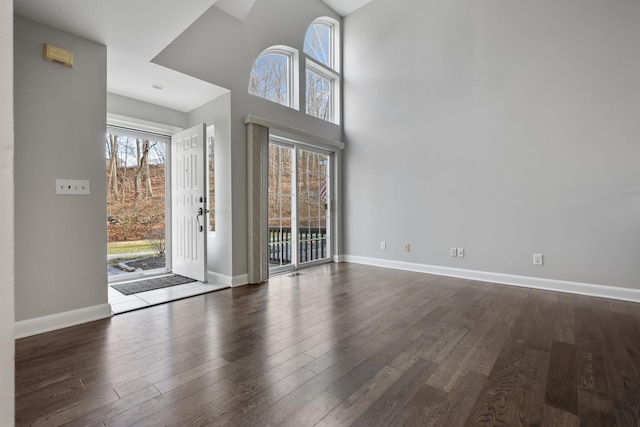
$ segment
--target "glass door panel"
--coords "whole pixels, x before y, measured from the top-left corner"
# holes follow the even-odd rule
[[[297,215],[299,227],[298,232],[298,262],[302,264],[327,259],[329,255],[328,247],[329,241],[328,225],[329,211],[329,182],[328,167],[330,159],[329,155],[301,149],[297,149],[298,201],[298,208]]]
[[[293,148],[273,144],[269,144],[269,194],[268,198],[269,232],[269,263],[272,270],[292,268],[294,259],[293,224],[292,218],[294,190],[292,184]]]

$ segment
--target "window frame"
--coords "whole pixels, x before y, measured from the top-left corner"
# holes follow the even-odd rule
[[[299,79],[298,75],[299,63],[299,54],[297,50],[288,46],[280,45],[276,45],[263,50],[257,57],[252,65],[249,78],[248,93],[253,96],[255,96],[285,107],[291,108],[295,110],[299,110]],[[252,78],[256,64],[262,57],[267,55],[279,55],[287,57],[288,61],[287,72],[287,92],[286,103],[281,103],[278,101],[251,92],[251,84]]]
[[[305,33],[305,37],[303,51],[307,57],[311,59],[315,62],[336,72],[340,72],[340,65],[339,58],[340,60],[339,47],[339,37],[336,33],[339,26],[338,22],[327,17],[322,17],[317,19],[316,19],[307,27],[307,31]],[[330,31],[329,44],[330,51],[328,56],[329,64],[326,64],[312,57],[304,48],[305,45],[306,47],[307,35],[313,25],[323,25],[329,28]]]
[[[332,72],[321,66],[318,63],[307,58],[305,69],[305,112],[306,114],[332,123],[339,124],[340,111],[339,108],[339,98],[338,94],[340,93],[340,77],[336,73]],[[329,92],[330,100],[329,104],[330,112],[328,119],[311,114],[308,110],[309,104],[308,94],[309,88],[307,78],[307,73],[310,72],[328,81],[330,86]]]
[[[310,28],[314,25],[319,24],[328,26],[331,30],[329,40],[330,47],[329,60],[331,66],[328,66],[312,57],[303,49],[305,60],[304,74],[305,78],[305,88],[304,92],[305,96],[305,113],[312,117],[338,125],[341,123],[341,101],[342,95],[341,86],[340,57],[341,59],[340,40],[340,24],[337,20],[327,17],[321,17],[314,20],[307,28],[304,45],[306,46],[307,35]],[[307,79],[307,70],[329,81],[331,86],[330,117],[327,119],[308,113],[309,100],[307,97],[308,92]]]

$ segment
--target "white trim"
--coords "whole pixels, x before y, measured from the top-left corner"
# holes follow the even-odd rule
[[[345,255],[334,255],[333,258],[333,262],[336,263],[341,263],[346,262],[345,259]]]
[[[139,271],[134,272],[126,273],[115,274],[108,277],[108,285],[123,283],[121,282],[129,282],[164,276],[171,274],[171,270],[164,267],[155,269]],[[122,255],[126,255],[126,253]]]
[[[230,276],[224,275],[210,271],[207,272],[208,280],[208,284],[220,284],[231,287],[235,287],[244,285],[248,284],[248,274],[241,275],[237,276]]]
[[[287,133],[294,136],[295,139],[300,142],[314,145],[343,149],[345,148],[345,143],[341,141],[338,141],[311,133],[300,129],[291,127],[256,116],[252,115],[247,115],[244,120],[244,125],[251,123],[267,127],[269,128],[271,134],[275,130]],[[287,137],[287,134],[282,136]]]
[[[15,338],[18,339],[65,328],[93,321],[110,318],[112,314],[110,303],[103,304],[36,318],[15,322]]]
[[[115,126],[133,129],[143,132],[147,132],[161,135],[170,136],[183,130],[183,128],[136,118],[112,113],[107,113],[107,126]]]
[[[259,97],[295,110],[299,110],[299,78],[298,74],[299,64],[299,54],[298,50],[292,47],[284,45],[274,45],[262,51],[257,57],[253,64],[251,71],[248,87],[248,94]],[[250,91],[251,87],[251,81],[257,61],[266,55],[280,55],[288,58],[287,77],[287,83],[288,87],[287,100],[287,104],[282,104],[276,100],[268,98]]]
[[[211,284],[220,284],[228,286],[231,286],[231,277],[210,271],[208,271],[207,274],[208,283]]]
[[[561,292],[589,296],[621,300],[640,303],[640,290],[626,288],[540,278],[479,271],[444,267],[364,257],[345,255],[340,257],[346,262],[431,274],[508,285]]]
[[[324,25],[330,28],[331,34],[330,46],[331,52],[330,59],[329,57],[330,64],[327,65],[316,59],[311,57],[310,53],[306,52],[303,47],[303,53],[315,62],[323,67],[336,73],[340,73],[341,67],[341,34],[339,21],[327,16],[323,16],[314,20],[307,28],[305,35],[304,45],[306,46],[306,38],[311,26],[317,24]]]
[[[248,285],[249,280],[248,278],[248,274],[242,274],[244,275],[233,276],[231,286],[233,287],[237,287],[241,286]]]
[[[330,117],[327,119],[308,113],[308,106],[309,99],[305,97],[305,113],[310,116],[338,125],[341,125],[341,112],[340,108],[341,104],[341,99],[340,94],[342,93],[340,85],[340,76],[334,71],[313,60],[312,58],[306,58],[305,67],[305,95],[308,94],[307,77],[306,72],[310,72],[315,74],[319,77],[328,81],[330,85],[331,99],[331,108]]]

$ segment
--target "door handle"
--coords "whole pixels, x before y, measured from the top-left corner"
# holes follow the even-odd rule
[[[200,222],[200,217],[204,215],[204,210],[201,206],[199,209],[198,207],[198,213],[196,217],[200,233],[204,231],[204,227]]]
[[[202,208],[204,207],[199,207],[198,209],[196,218],[197,220],[199,231],[202,232],[204,231],[204,227],[203,224],[200,223],[200,217],[204,215],[205,214],[211,212],[207,209]]]

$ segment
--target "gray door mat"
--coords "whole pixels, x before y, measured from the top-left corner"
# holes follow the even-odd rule
[[[152,278],[114,285],[110,286],[125,295],[130,295],[142,292],[144,292],[189,283],[197,281],[196,280],[182,276],[173,274],[173,275]]]

